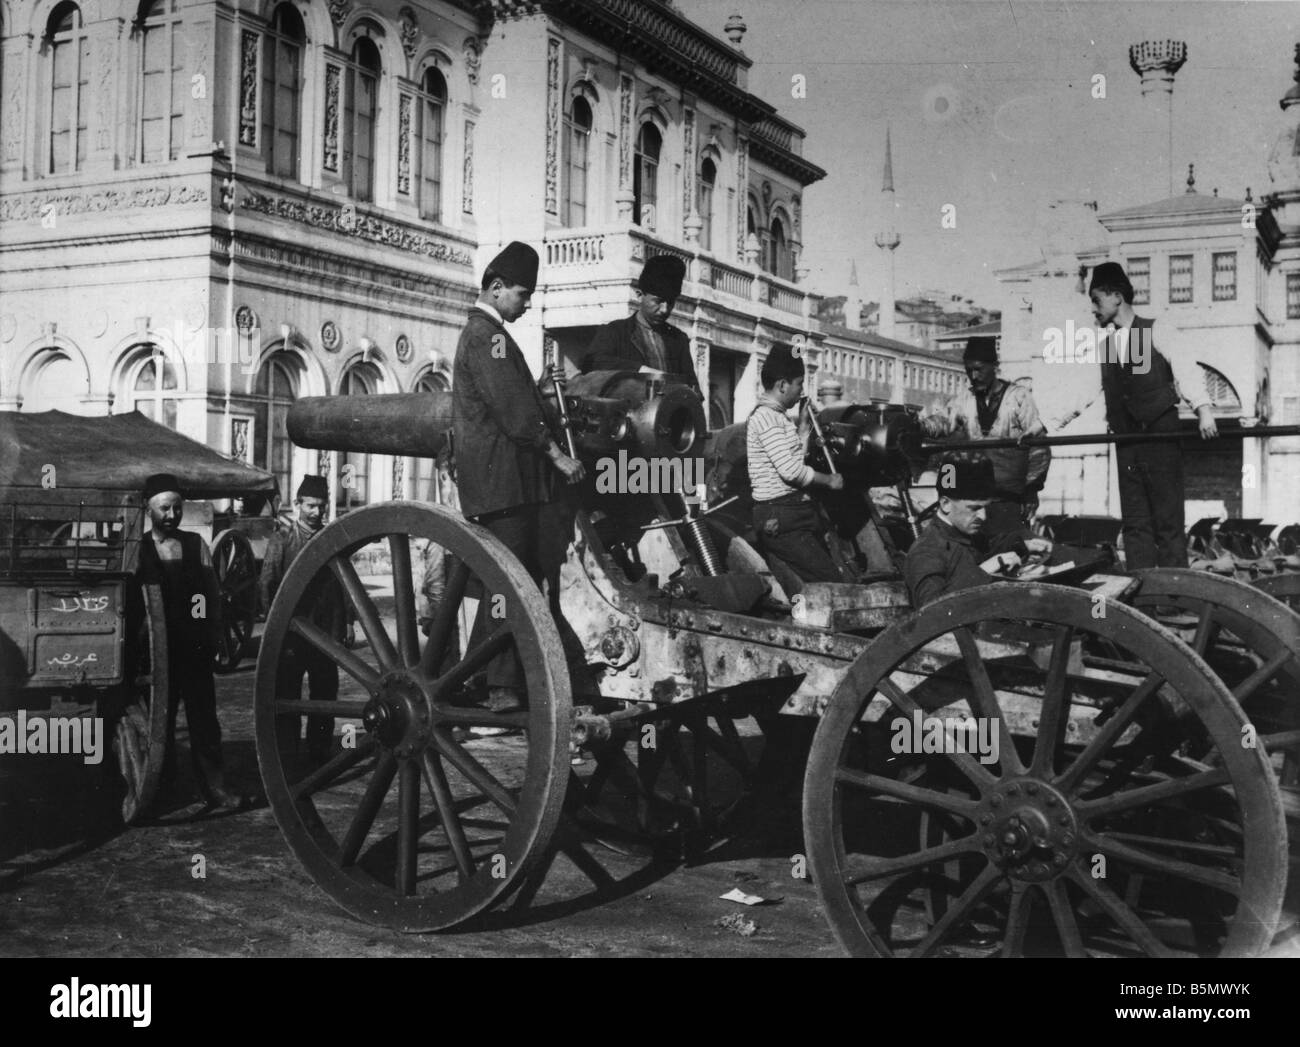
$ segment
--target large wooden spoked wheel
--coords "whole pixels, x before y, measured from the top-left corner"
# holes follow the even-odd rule
[[[1242,745],[1249,728],[1244,712],[1212,669],[1171,632],[1129,606],[1097,603],[1081,590],[1013,582],[951,594],[880,634],[846,673],[817,729],[804,786],[804,829],[812,873],[835,935],[852,955],[923,955],[993,944],[1001,955],[1252,955],[1267,947],[1279,917],[1286,878],[1285,828],[1278,788],[1263,748]],[[934,734],[945,752],[894,754],[891,740],[915,720],[944,719],[945,730]],[[964,709],[998,741],[996,760],[958,750],[956,709]],[[1081,656],[1097,643],[1124,650],[1126,671],[1086,668]],[[1203,757],[1193,761],[1180,750],[1193,737]],[[885,708],[876,724],[862,719],[870,706]],[[946,891],[947,903],[933,905],[934,891]]]
[[[1218,673],[1257,728],[1260,742],[1273,758],[1288,819],[1300,821],[1300,613],[1267,593],[1270,587],[1185,569],[1160,568],[1139,572],[1140,588],[1127,601],[1150,614],[1157,608],[1186,610],[1189,624],[1177,630],[1186,642]]]
[[[1267,594],[1295,609],[1300,610],[1300,573],[1288,572],[1256,580],[1253,585]]]
[[[169,662],[162,593],[159,585],[142,585],[141,590],[144,617],[139,636],[133,638],[129,651],[123,704],[114,727],[113,747],[125,790],[121,805],[122,818],[126,824],[133,825],[144,819],[151,808],[159,789],[168,740]]]
[[[237,668],[247,643],[251,640],[257,611],[257,588],[258,568],[251,544],[246,536],[239,531],[227,530],[216,536],[211,549],[213,564],[220,588],[222,607],[222,636],[214,657],[214,667],[219,672],[229,672]]]
[[[258,757],[269,804],[292,851],[320,887],[348,912],[364,921],[408,932],[448,929],[491,907],[516,887],[545,853],[560,818],[569,771],[570,691],[562,645],[544,598],[520,563],[487,531],[440,507],[391,502],[354,511],[313,537],[291,566],[270,610],[257,666],[255,722]],[[514,649],[522,665],[528,697],[527,711],[497,715],[469,704],[468,684],[499,652]],[[412,550],[432,541],[455,558],[425,639],[418,628]],[[283,664],[304,650],[342,671],[338,700],[311,700],[298,692],[299,681]],[[365,640],[352,650],[312,621],[313,609],[332,578]],[[301,714],[329,715],[343,728],[328,756],[311,757],[299,736]],[[464,651],[460,639],[479,601],[501,613],[497,630]],[[469,726],[517,729],[516,735],[487,738],[461,737]]]

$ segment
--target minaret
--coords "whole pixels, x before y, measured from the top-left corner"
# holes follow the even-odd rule
[[[894,338],[895,289],[894,270],[894,251],[902,240],[895,223],[895,203],[890,132],[887,125],[883,184],[882,189],[884,220],[882,229],[875,237],[875,243],[879,248],[888,252],[884,285],[880,298],[878,327],[877,332],[884,337]]]
[[[1175,75],[1187,61],[1187,48],[1184,42],[1169,40],[1147,41],[1132,45],[1129,50],[1130,66],[1140,76],[1142,96],[1150,98],[1154,129],[1162,134],[1167,152],[1165,187],[1169,196],[1175,195],[1173,140],[1173,115],[1172,100]]]
[[[861,330],[861,324],[862,298],[855,258],[851,263],[849,286],[844,308],[844,325],[851,330]]]

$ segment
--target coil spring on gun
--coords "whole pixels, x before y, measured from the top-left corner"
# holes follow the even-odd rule
[[[716,576],[722,573],[722,565],[712,539],[701,520],[692,520],[684,525],[684,529],[697,556],[705,573],[710,576]]]

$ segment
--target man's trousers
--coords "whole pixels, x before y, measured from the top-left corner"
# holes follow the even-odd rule
[[[1182,454],[1177,441],[1117,444],[1118,482],[1122,516],[1126,568],[1131,571],[1151,567],[1187,567],[1185,532],[1184,467]]]

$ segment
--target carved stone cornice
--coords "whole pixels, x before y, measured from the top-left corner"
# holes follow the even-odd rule
[[[106,188],[86,190],[72,189],[65,191],[39,191],[5,196],[0,202],[0,222],[39,221],[47,208],[52,206],[57,218],[73,215],[104,213],[131,209],[205,203],[209,202],[209,187],[205,184],[179,182],[167,184],[151,184],[120,188]]]

